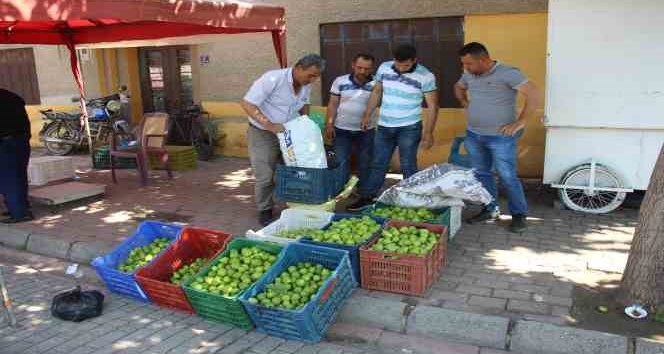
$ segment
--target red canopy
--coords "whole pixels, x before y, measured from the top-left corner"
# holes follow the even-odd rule
[[[259,32],[271,32],[279,61],[283,68],[286,64],[284,8],[267,5],[259,5],[238,1],[195,0],[173,0],[169,1],[151,0],[2,0],[0,4],[0,44],[55,44],[70,45],[156,39],[207,34],[229,34]]]
[[[72,70],[80,92],[83,115],[87,124],[87,114],[85,107],[84,85],[81,78],[74,47],[84,45],[142,40],[149,40],[200,35],[249,33],[254,32],[271,32],[274,45],[279,62],[283,68],[287,65],[285,41],[285,11],[283,7],[260,5],[239,1],[189,0],[0,0],[0,44],[42,44],[65,45],[70,49]]]

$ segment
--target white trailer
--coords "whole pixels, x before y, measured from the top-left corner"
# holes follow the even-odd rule
[[[548,47],[545,114],[546,146],[543,182],[559,189],[561,201],[570,209],[591,213],[607,213],[619,207],[628,192],[646,189],[664,138],[664,0],[549,0]]]

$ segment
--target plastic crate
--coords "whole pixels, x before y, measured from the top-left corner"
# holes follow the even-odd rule
[[[290,202],[310,204],[319,204],[327,202],[332,198],[336,197],[342,190],[347,182],[344,178],[341,168],[338,166],[333,168],[323,169],[295,167],[282,165],[278,165],[276,172],[276,200],[283,202]]]
[[[342,191],[333,199],[321,204],[308,204],[289,202],[286,203],[289,208],[311,210],[320,211],[335,212],[337,203],[341,202],[349,198],[351,194],[355,188],[359,180],[355,175],[352,175],[348,181],[345,185]]]
[[[28,170],[28,181],[30,185],[39,186],[45,185],[50,182],[67,179],[71,179],[75,174],[75,170],[73,166],[73,159],[70,157],[47,156],[43,157],[34,157],[29,159]]]
[[[306,244],[316,245],[326,247],[343,250],[348,252],[351,265],[353,272],[354,279],[359,282],[361,278],[360,257],[359,248],[371,240],[379,235],[387,219],[372,217],[370,217],[381,225],[381,229],[371,236],[364,242],[360,245],[352,246],[343,245],[335,243],[319,242],[314,241],[310,238],[305,237],[300,239],[299,242]],[[335,214],[330,223],[322,229],[328,229],[332,222],[338,221],[342,219],[351,218],[361,218],[364,216],[349,214]]]
[[[436,216],[432,219],[427,220],[420,222],[436,225],[440,225],[447,226],[449,229],[451,208],[442,208],[440,209],[430,209]],[[371,214],[374,210],[382,208],[391,207],[390,205],[380,204],[382,203],[376,203],[376,204],[368,206],[361,210],[361,214],[371,216]],[[387,219],[389,220],[402,221],[408,221],[406,220]],[[416,207],[411,209],[417,209]]]
[[[277,234],[284,231],[304,228],[321,229],[331,222],[334,214],[329,212],[295,209],[286,209],[281,214],[280,218],[262,229],[256,232],[252,230],[248,230],[246,234],[247,238],[276,243],[285,245],[297,240],[288,238],[276,237]]]
[[[216,231],[199,228],[186,227],[182,231],[180,237],[162,254],[151,264],[140,269],[136,274],[136,279],[149,298],[157,305],[190,313],[194,312],[181,286],[170,283],[171,276],[183,266],[190,264],[199,258],[207,258],[209,263],[218,253],[223,251],[227,244],[232,239],[232,235]]]
[[[286,248],[273,268],[241,297],[242,302],[255,324],[258,332],[291,340],[295,340],[313,343],[319,342],[330,325],[334,320],[343,303],[351,296],[353,290],[357,287],[357,283],[353,277],[347,252],[341,250],[297,243],[291,243]],[[290,266],[297,264],[302,262],[308,262],[321,265],[334,271],[312,300],[299,310],[271,309],[249,303],[248,299],[256,296],[265,290],[268,285]]]
[[[432,212],[438,215],[433,219],[427,220],[422,223],[447,226],[448,230],[449,240],[453,239],[461,227],[462,207],[455,206],[438,209],[431,209]],[[373,205],[368,206],[361,210],[362,215],[370,215],[373,210],[383,207],[389,207],[388,205],[377,203]],[[403,220],[389,219],[390,220],[402,221]]]
[[[146,294],[136,281],[135,276],[136,271],[129,273],[122,272],[116,268],[126,260],[133,249],[147,245],[151,243],[158,238],[167,238],[172,241],[176,240],[183,228],[178,225],[152,221],[146,221],[140,224],[136,232],[108,254],[102,257],[96,257],[91,263],[100,277],[106,284],[110,291],[144,302],[151,302]],[[159,256],[158,254],[148,265],[153,263]]]
[[[211,267],[219,263],[221,258],[227,256],[230,250],[256,246],[263,250],[276,255],[280,254],[282,250],[282,246],[259,241],[239,238],[233,240],[227,245],[226,249],[204,268],[193,278],[186,282],[183,287],[190,303],[197,314],[205,318],[215,321],[231,324],[243,329],[249,329],[253,328],[253,324],[246,312],[239,299],[242,294],[248,290],[248,289],[233,297],[228,297],[199,291],[189,286],[195,278],[201,277],[207,275]]]
[[[410,255],[388,252],[370,250],[369,248],[378,241],[379,237],[374,238],[367,244],[360,248],[360,260],[362,269],[361,276],[362,288],[411,295],[422,295],[440,275],[442,268],[446,262],[447,240],[447,227],[438,225],[412,223],[408,222],[390,221],[385,224],[385,229],[392,227],[414,226],[418,228],[424,228],[436,233],[440,234],[440,240],[428,254],[424,256]]]
[[[110,169],[110,149],[108,145],[99,147],[95,150],[93,164],[93,168],[98,169]],[[115,169],[137,169],[137,164],[136,159],[130,158],[115,158]]]
[[[165,148],[169,155],[169,161],[172,170],[178,171],[187,170],[193,170],[197,169],[197,163],[198,159],[196,149],[192,146],[185,146],[167,145]],[[160,159],[158,154],[149,154],[150,169],[161,170],[165,169],[165,164]]]

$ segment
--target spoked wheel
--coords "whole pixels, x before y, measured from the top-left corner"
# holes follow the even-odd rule
[[[623,202],[626,196],[626,192],[622,192],[602,190],[604,188],[622,188],[623,184],[615,173],[608,168],[598,164],[595,167],[595,181],[594,185],[597,189],[593,191],[586,189],[561,188],[559,191],[559,196],[561,200],[569,209],[582,212],[596,214],[601,214],[608,213],[618,208]],[[561,182],[562,186],[578,186],[583,187],[590,186],[591,168],[591,164],[585,164],[574,168],[565,174]]]
[[[64,125],[54,124],[47,128],[44,133],[44,137],[49,138],[55,138],[65,140],[71,140],[75,139],[75,137],[71,130]],[[74,147],[72,144],[68,144],[52,142],[44,141],[44,144],[49,154],[59,156],[63,156],[68,154],[72,151]]]

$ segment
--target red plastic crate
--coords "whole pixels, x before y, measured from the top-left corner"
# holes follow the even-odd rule
[[[159,306],[170,308],[190,313],[195,313],[181,286],[175,285],[170,282],[173,273],[183,266],[192,263],[198,258],[207,258],[209,263],[219,253],[223,251],[232,238],[230,234],[199,228],[188,227],[183,229],[180,237],[160,256],[148,266],[143,267],[136,274],[136,279],[150,299]]]
[[[411,295],[423,295],[439,276],[446,261],[448,230],[446,226],[428,224],[394,221],[388,221],[383,228],[413,226],[420,229],[424,228],[441,235],[440,240],[426,256],[407,255],[389,252],[370,250],[370,247],[378,241],[378,236],[360,249],[361,283],[362,288]]]

